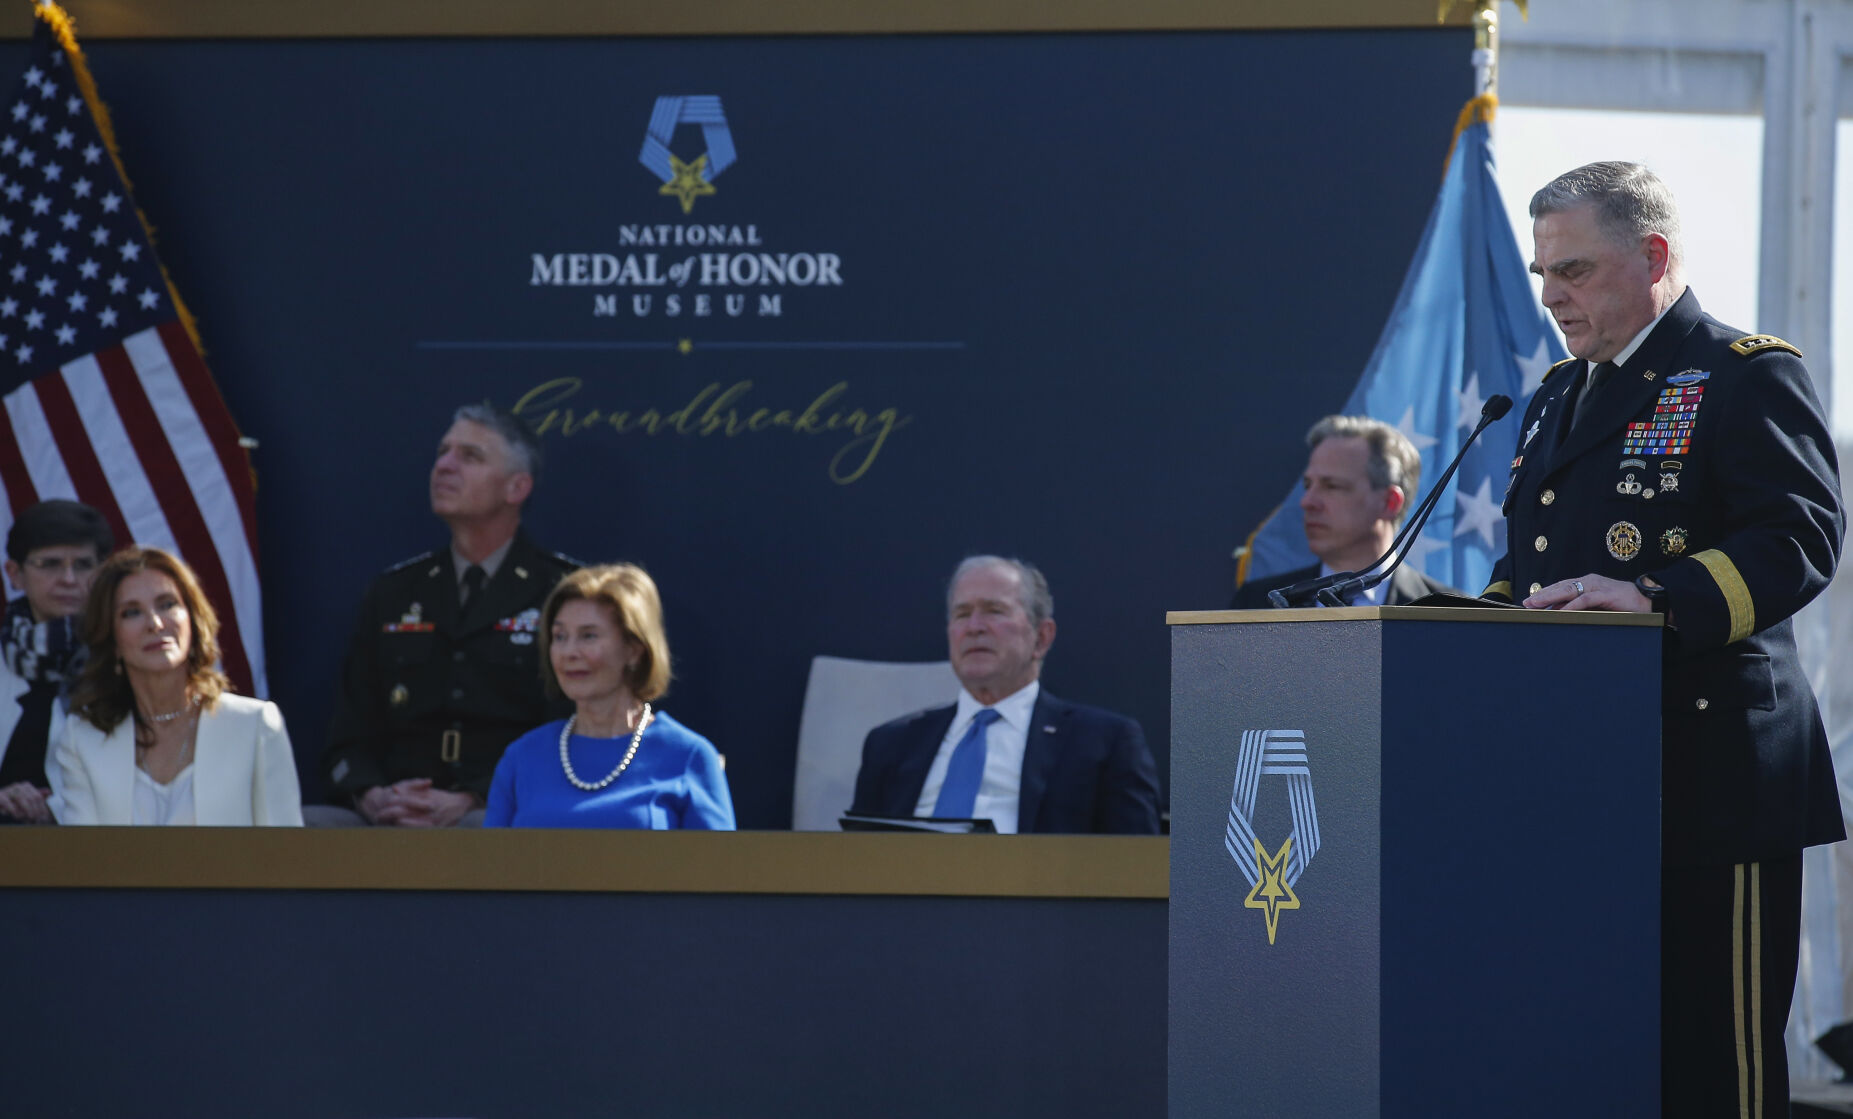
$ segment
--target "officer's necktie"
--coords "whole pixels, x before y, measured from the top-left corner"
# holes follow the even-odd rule
[[[467,607],[481,589],[486,579],[486,574],[480,566],[472,564],[464,571],[460,587],[460,605]]]
[[[971,819],[984,771],[987,751],[987,732],[989,725],[999,719],[999,715],[993,708],[982,708],[975,714],[970,726],[953,751],[933,813],[936,818]]]
[[[58,692],[58,685],[50,682],[34,682],[18,700],[21,711],[0,766],[0,788],[25,780],[39,787],[46,785],[45,762],[53,708]]]
[[[1602,362],[1590,368],[1585,386],[1577,400],[1573,412],[1571,428],[1574,429],[1583,419],[1591,402],[1616,367],[1610,362]]]

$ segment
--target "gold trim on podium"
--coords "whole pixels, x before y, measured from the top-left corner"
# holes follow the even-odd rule
[[[952,836],[888,833],[484,830],[121,828],[12,827],[0,829],[0,888],[530,891],[1162,899],[1169,898],[1168,838],[1128,836]]]

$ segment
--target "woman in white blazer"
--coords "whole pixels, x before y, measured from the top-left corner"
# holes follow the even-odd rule
[[[130,547],[110,557],[98,570],[84,611],[84,635],[90,655],[71,697],[72,712],[48,770],[54,814],[61,824],[142,825],[302,825],[300,797],[291,745],[279,711],[273,704],[226,693],[228,682],[217,668],[216,616],[189,567],[159,548]]]

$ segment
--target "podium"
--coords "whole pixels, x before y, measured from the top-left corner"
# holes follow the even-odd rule
[[[1171,1119],[1222,1116],[1293,1118],[1659,1115],[1660,618],[1650,615],[1414,607],[1172,613],[1172,798],[1168,1074]]]

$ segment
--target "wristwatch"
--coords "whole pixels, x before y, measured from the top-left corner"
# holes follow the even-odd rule
[[[1668,588],[1654,581],[1649,575],[1644,574],[1634,579],[1634,585],[1649,601],[1653,611],[1663,614],[1668,613]]]

